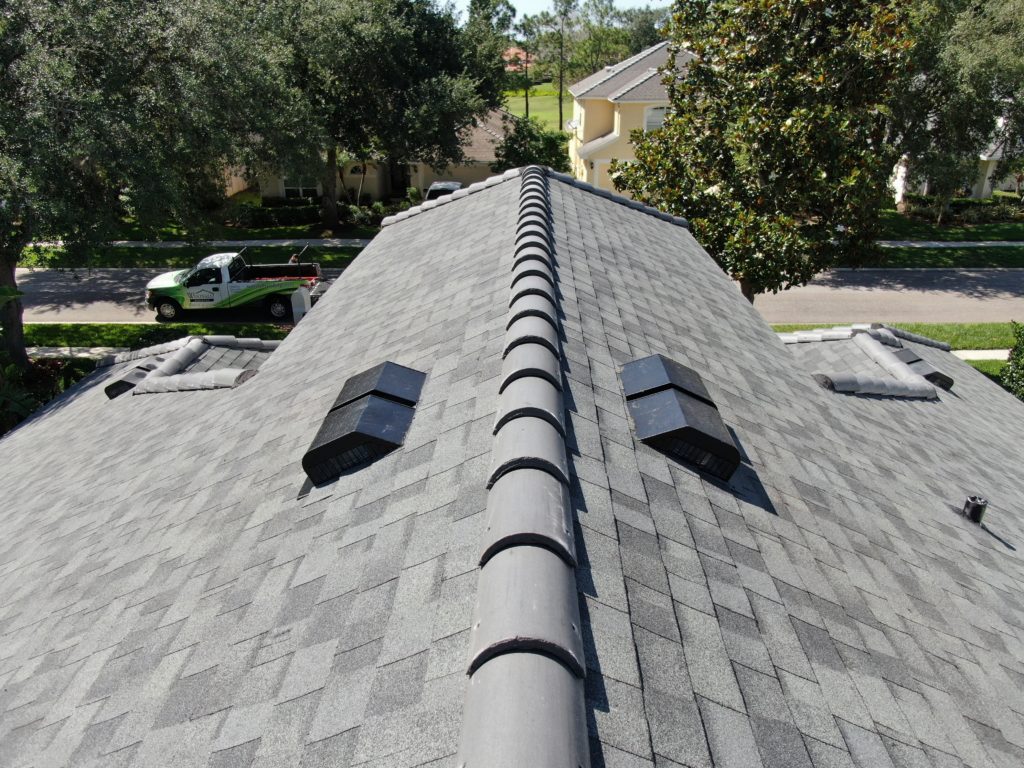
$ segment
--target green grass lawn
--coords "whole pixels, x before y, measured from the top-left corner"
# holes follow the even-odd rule
[[[281,339],[287,335],[289,328],[267,323],[234,324],[166,323],[141,324],[71,323],[25,324],[25,346],[40,347],[60,347],[64,346],[85,347],[101,346],[139,348],[167,342],[189,335],[231,335],[242,338]]]
[[[882,248],[878,267],[905,268],[1024,268],[1024,241],[1020,247],[946,248]]]
[[[973,367],[985,375],[996,383],[1001,385],[1001,375],[1003,368],[1007,365],[1007,361],[995,360],[983,360],[981,361],[965,361]]]
[[[1005,240],[1024,241],[1024,222],[1005,222],[963,225],[938,226],[920,219],[905,216],[894,210],[886,210],[881,214],[882,229],[878,239],[889,240],[981,241]]]
[[[531,87],[529,101],[530,117],[536,117],[548,130],[563,130],[564,122],[572,119],[573,105],[572,96],[566,92],[563,96],[563,119],[560,125],[558,117],[558,108],[557,87],[552,87],[549,83]],[[506,91],[506,109],[514,115],[525,116],[525,100],[523,91]]]
[[[210,246],[188,246],[179,248],[165,248],[111,247],[98,249],[90,255],[87,266],[95,268],[110,267],[153,267],[184,268],[192,266],[201,259],[219,250]],[[361,249],[353,247],[338,248],[309,248],[302,258],[317,262],[323,267],[343,268],[348,266]],[[244,255],[254,263],[285,263],[298,249],[294,247],[248,247]],[[41,248],[28,248],[24,253],[19,266],[28,267],[60,266],[59,249]]]
[[[954,350],[969,349],[1003,349],[1012,348],[1014,344],[1014,337],[1011,323],[938,324],[924,323],[893,323],[890,325],[939,341],[949,343]],[[791,332],[801,330],[809,330],[836,325],[843,325],[843,323],[824,323],[820,324],[781,324],[771,326],[777,332]]]

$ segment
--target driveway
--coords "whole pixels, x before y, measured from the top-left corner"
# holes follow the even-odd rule
[[[758,296],[754,305],[770,323],[893,322],[1006,322],[1012,319],[1024,321],[1024,269],[864,269],[860,270],[835,270],[821,274],[806,286],[775,294]]]

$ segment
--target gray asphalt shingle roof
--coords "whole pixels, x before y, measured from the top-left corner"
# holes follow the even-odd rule
[[[102,390],[120,368],[104,369],[0,441],[0,764],[14,766],[114,766],[454,765],[459,745],[506,331],[520,183],[514,176],[388,225],[246,384],[233,389],[107,400]],[[842,395],[819,387],[806,354],[844,341],[784,345],[683,227],[549,174],[569,474],[584,660],[584,707],[591,766],[1015,766],[1024,762],[1024,576],[1019,553],[955,513],[968,493],[988,496],[991,533],[1019,546],[1024,482],[1019,472],[1024,406],[944,350],[906,340],[902,343],[957,381],[931,401]],[[729,484],[714,481],[635,441],[617,373],[625,361],[660,353],[698,371],[746,459]],[[305,477],[298,463],[345,379],[387,359],[428,373],[405,445],[377,462],[299,497]]]

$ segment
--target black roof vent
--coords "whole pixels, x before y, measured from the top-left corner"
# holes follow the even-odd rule
[[[302,460],[302,466],[310,480],[316,484],[325,483],[356,467],[369,463],[402,445],[411,424],[425,377],[424,373],[388,362],[346,380],[339,395]]]
[[[346,381],[331,410],[344,406],[369,394],[374,394],[386,399],[412,406],[417,403],[426,374],[388,361],[351,377]]]
[[[634,422],[639,439],[654,448],[695,466],[722,480],[728,480],[740,465],[740,453],[700,377],[695,371],[658,354],[625,364],[621,376],[628,407]]]
[[[950,390],[955,382],[951,377],[935,368],[929,363],[923,360],[912,349],[902,348],[892,352],[898,359],[907,364],[910,369],[924,378],[931,383],[946,390]]]

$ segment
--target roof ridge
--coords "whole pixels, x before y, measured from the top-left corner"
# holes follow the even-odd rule
[[[654,54],[658,50],[668,45],[668,41],[664,40],[618,63],[605,68],[606,76],[592,83],[584,90],[577,93],[573,92],[572,88],[584,82],[589,78],[585,78],[577,83],[570,86],[569,91],[575,98],[579,98],[631,66]],[[591,77],[596,73],[592,73]]]
[[[897,397],[937,399],[938,395],[935,387],[887,348],[876,338],[868,332],[860,331],[852,333],[852,339],[874,362],[894,378],[888,379],[878,376],[855,374],[836,374],[814,373],[814,378],[824,387],[840,392],[859,394],[887,395]]]
[[[884,328],[898,338],[924,345],[940,349],[948,352],[952,349],[950,344],[932,339],[928,337],[910,332],[894,326],[884,325],[879,326]]]
[[[471,630],[469,676],[458,764],[467,768],[509,768],[528,765],[590,766],[583,681],[586,672],[575,573],[576,562],[570,501],[561,376],[561,354],[550,198],[546,170],[532,165],[523,170],[505,346],[488,489],[486,529],[482,549],[476,607]]]
[[[633,90],[648,80],[653,76],[659,73],[658,68],[652,68],[635,79],[618,91],[611,94],[607,97],[610,102],[620,98],[630,91]]]
[[[604,190],[577,179],[569,174],[558,172],[548,167],[534,165],[523,168],[510,169],[499,175],[493,176],[447,195],[442,196],[383,219],[381,223],[382,227],[390,226],[440,206],[452,203],[483,190],[519,177],[528,170],[570,185],[664,221],[689,229],[689,223],[685,218],[666,213],[627,197]]]
[[[385,217],[381,222],[382,227],[389,226],[442,205],[450,203],[502,183],[519,177],[522,169],[518,168],[512,168],[499,175],[492,176],[483,181],[474,183],[469,186],[458,190],[448,195],[443,195],[433,200],[428,200],[423,203],[391,216]]]
[[[690,225],[687,219],[664,212],[628,197],[598,188],[586,182],[581,181],[570,175],[555,171],[549,168],[546,170],[547,176],[627,207],[637,211],[684,228],[689,229]]]

